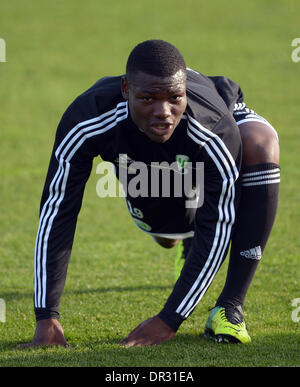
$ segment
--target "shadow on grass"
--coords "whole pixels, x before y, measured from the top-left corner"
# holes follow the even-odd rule
[[[64,295],[70,295],[75,294],[73,295],[88,294],[97,294],[97,293],[101,294],[112,292],[135,292],[143,290],[147,291],[148,290],[162,290],[173,289],[172,285],[141,285],[137,286],[127,286],[121,287],[123,286],[102,287],[90,289],[64,289]],[[26,298],[33,298],[34,296],[33,292],[24,292],[21,290],[17,291],[11,292],[6,292],[0,294],[1,298],[5,300],[6,302],[11,301],[17,301]]]
[[[88,342],[72,343],[73,349],[67,349],[60,347],[31,348],[26,350],[15,350],[17,343],[6,343],[5,361],[1,360],[2,356],[0,352],[0,365],[9,367],[18,366],[28,367],[33,366],[78,367],[279,367],[300,366],[299,340],[293,333],[262,335],[254,339],[251,343],[246,345],[236,344],[218,344],[203,338],[201,331],[199,335],[185,334],[178,334],[173,340],[161,346],[124,348],[118,344],[122,337],[102,340],[92,340]]]

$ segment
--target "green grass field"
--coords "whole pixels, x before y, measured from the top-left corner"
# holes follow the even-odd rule
[[[183,367],[234,366],[300,366],[300,323],[292,320],[292,300],[300,297],[300,201],[299,138],[300,64],[291,60],[291,41],[299,35],[300,2],[296,0],[257,0],[249,2],[155,0],[149,1],[138,0],[33,1],[11,0],[0,4],[0,37],[6,41],[6,63],[0,63],[0,125],[1,135],[0,158],[0,231],[0,297],[6,302],[6,323],[0,322],[0,366],[178,366]],[[31,341],[35,326],[33,307],[33,255],[38,222],[39,203],[57,125],[63,112],[73,99],[101,77],[123,73],[129,51],[139,42],[151,38],[165,39],[176,45],[185,56],[188,66],[208,75],[226,75],[240,84],[245,92],[247,104],[271,121],[280,136],[282,177],[280,200],[276,222],[269,242],[248,294],[245,307],[252,343],[248,345],[218,345],[202,338],[205,321],[224,283],[227,263],[223,266],[203,299],[193,314],[181,327],[173,341],[158,347],[122,348],[118,344],[138,323],[160,311],[172,288],[174,250],[165,250],[154,244],[152,239],[138,230],[129,216],[123,199],[100,199],[96,194],[97,176],[94,169],[87,185],[82,210],[80,214],[66,285],[61,301],[61,321],[67,339],[74,349],[48,348],[17,350],[17,344]]]

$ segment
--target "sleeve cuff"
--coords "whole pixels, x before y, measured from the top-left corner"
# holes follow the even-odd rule
[[[59,313],[57,308],[36,308],[34,309],[36,317],[36,321],[53,318],[58,320],[59,318]]]
[[[158,317],[168,325],[175,331],[177,331],[182,323],[185,319],[184,317],[183,317],[179,314],[173,311],[168,311],[165,307],[158,315]]]

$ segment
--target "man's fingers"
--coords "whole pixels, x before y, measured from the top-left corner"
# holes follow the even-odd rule
[[[134,333],[134,331],[129,334],[125,339],[121,340],[120,345],[124,346],[125,347],[129,347],[141,345],[144,345],[140,343],[145,340],[144,339],[144,338],[141,339],[138,334],[135,333],[137,332],[136,329]]]
[[[156,345],[159,343],[155,343],[151,340],[146,340],[143,338],[141,339],[131,339],[127,340],[125,339],[120,342],[120,345],[125,347],[142,346],[151,346]]]
[[[121,340],[119,344],[122,344],[120,345],[128,347],[133,346],[135,345],[137,340],[136,340],[135,336],[136,336],[134,331],[136,331],[137,327],[135,330],[130,333],[127,337],[122,340]]]
[[[132,332],[125,338],[126,339],[121,340],[119,344],[125,347],[142,346],[151,346],[158,345],[162,343],[163,342],[156,337],[150,336],[145,334],[143,330],[136,330]]]
[[[137,346],[140,339],[141,334],[143,334],[143,328],[142,328],[148,320],[144,320],[146,321],[141,322],[134,330],[130,332],[128,336],[122,340],[121,340],[119,344],[120,344],[123,346],[129,347],[133,346]]]
[[[158,317],[154,315],[154,317],[144,321],[140,324],[124,339],[119,343],[122,345],[127,347],[138,346],[155,345],[159,345],[173,338],[176,332],[174,331]]]
[[[137,344],[135,340],[127,340],[125,339],[121,341],[120,344],[122,346],[127,347],[131,347],[136,345]]]

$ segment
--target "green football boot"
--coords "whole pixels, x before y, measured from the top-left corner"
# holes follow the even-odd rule
[[[183,267],[189,250],[191,245],[192,238],[189,238],[182,240],[178,243],[177,248],[177,253],[175,257],[174,266],[174,276],[175,282],[176,282],[180,275],[181,271]]]
[[[209,338],[213,340],[218,343],[241,343],[245,344],[251,342],[251,339],[247,331],[246,325],[241,308],[239,309],[226,308],[219,306],[217,306],[212,309],[207,321],[205,327],[204,337]]]

